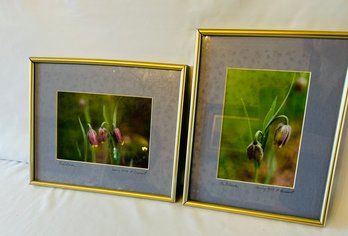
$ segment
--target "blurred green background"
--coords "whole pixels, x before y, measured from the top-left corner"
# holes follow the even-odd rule
[[[68,92],[58,92],[57,97],[57,157],[59,159],[93,162],[92,152],[95,152],[96,158],[95,162],[109,164],[148,168],[151,115],[152,98],[106,95]],[[92,126],[96,133],[103,122],[108,122],[104,126],[108,131],[112,132],[115,107],[117,107],[116,122],[116,127],[121,130],[124,140],[124,145],[117,144],[116,140],[112,137],[112,133],[109,133],[109,137],[107,141],[93,150],[88,142],[87,155],[87,160],[84,159],[84,139],[79,122],[79,117],[86,134],[89,130],[88,123]],[[117,148],[117,161],[114,157],[113,148]]]
[[[264,151],[264,157],[261,162],[261,166],[259,174],[259,182],[274,185],[292,187],[294,183],[302,126],[310,77],[310,72],[304,72],[280,71],[266,70],[240,69],[228,68],[225,91],[222,131],[220,143],[218,169],[218,178],[242,181],[252,182],[254,175],[254,163],[248,159],[247,152],[247,147],[252,141],[249,130],[248,119],[244,110],[242,100],[243,99],[246,109],[248,113],[253,137],[257,130],[263,130],[263,121],[275,98],[277,97],[276,110],[279,108],[289,89],[294,77],[294,83],[287,100],[285,104],[277,115],[286,115],[289,119],[289,123],[292,128],[292,132],[289,142],[281,148],[276,148],[273,144],[274,130],[279,122],[277,121],[271,126],[266,147]],[[270,163],[271,155],[275,158],[275,162]],[[275,168],[271,176],[270,175],[269,168]]]

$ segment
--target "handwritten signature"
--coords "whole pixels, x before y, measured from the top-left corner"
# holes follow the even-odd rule
[[[68,162],[59,162],[59,165],[67,166],[74,167],[76,166],[72,163]]]
[[[239,188],[240,187],[236,184],[229,182],[222,181],[221,183],[220,181],[221,185],[235,188]]]
[[[264,192],[269,191],[275,192],[288,193],[290,194],[294,192],[294,190],[292,189],[282,189],[269,186],[258,186],[255,188]]]
[[[112,168],[112,171],[120,173],[134,174],[139,175],[146,175],[147,173],[147,171],[136,170],[120,169],[116,168]]]

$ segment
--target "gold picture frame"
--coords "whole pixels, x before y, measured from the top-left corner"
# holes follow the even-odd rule
[[[113,60],[63,58],[30,57],[30,183],[34,185],[96,192],[171,202],[176,202],[176,193],[181,129],[186,73],[187,65]],[[104,138],[100,134],[99,127],[106,130]],[[74,151],[71,145],[73,142],[76,146]],[[164,109],[167,113],[160,113]]]
[[[184,182],[183,205],[281,220],[319,226],[324,226],[326,221],[335,169],[347,105],[347,90],[348,32],[342,32],[259,30],[207,29],[197,30],[196,55],[191,91],[190,111],[188,131],[186,165]],[[308,91],[308,97],[303,95],[308,108],[302,107],[303,128],[301,132],[301,121],[297,130],[298,142],[297,149],[292,149],[299,159],[295,159],[290,180],[297,184],[293,186],[284,184],[284,169],[276,169],[270,172],[270,164],[265,161],[277,155],[263,152],[272,149],[277,142],[280,147],[287,142],[291,132],[283,123],[281,128],[267,128],[267,134],[274,132],[274,144],[263,144],[264,130],[256,132],[255,137],[250,134],[251,140],[243,143],[243,147],[223,153],[225,159],[219,159],[221,147],[226,149],[226,144],[233,148],[237,145],[232,137],[228,143],[223,137],[226,132],[236,136],[240,141],[245,138],[237,126],[249,127],[251,133],[256,131],[255,126],[262,120],[257,118],[275,118],[268,123],[274,122],[277,112],[285,110],[283,106],[291,94],[294,101],[299,95],[292,91],[297,87],[293,79],[290,87],[285,87],[288,93],[282,103],[275,99],[269,111],[275,116],[266,115],[259,107],[267,102],[258,100],[248,107],[244,103],[242,98],[231,101],[234,96],[227,97],[227,90],[231,94],[240,94],[236,88],[243,89],[239,81],[245,82],[246,95],[260,94],[265,78],[272,77],[277,71],[289,71],[308,73],[308,80],[304,83]],[[229,114],[237,114],[230,123],[232,128],[223,125],[224,117],[228,118]],[[263,171],[266,178],[252,178]],[[219,173],[219,164],[225,166],[225,173]],[[226,100],[230,105],[230,113],[226,113]],[[248,111],[255,119],[251,126]],[[251,70],[266,70],[262,74]],[[235,121],[242,118],[244,123]],[[246,72],[253,76],[245,77]],[[273,98],[278,95],[273,91]],[[228,79],[232,85],[227,86]],[[283,89],[278,86],[277,91]],[[224,178],[217,178],[220,174]],[[263,92],[263,97],[268,94]]]

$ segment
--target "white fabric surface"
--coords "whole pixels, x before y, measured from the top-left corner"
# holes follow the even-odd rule
[[[339,235],[348,235],[348,188],[348,166],[347,155],[341,155],[336,176],[335,187],[327,224],[325,228],[303,225],[253,217],[182,206],[180,202],[170,203],[148,200],[93,193],[43,187],[28,185],[28,164],[14,161],[0,160],[0,235],[9,236],[43,236],[110,235],[244,235],[252,236],[273,235],[291,236],[326,235],[334,236]],[[348,148],[343,148],[343,152],[348,152]],[[344,141],[348,141],[347,136]]]
[[[348,235],[348,168],[347,127],[345,131],[338,163],[330,211],[326,228],[320,228],[181,206],[179,202],[174,204],[108,195],[39,187],[28,185],[28,163],[29,127],[29,75],[28,56],[75,57],[151,61],[193,65],[195,46],[196,28],[284,29],[321,30],[333,30],[348,31],[348,2],[343,0],[291,0],[222,0],[218,1],[204,0],[182,0],[160,1],[154,0],[110,1],[54,0],[50,1],[38,0],[30,0],[14,1],[0,0],[0,99],[0,159],[8,159],[0,161],[0,235],[85,235],[277,235]]]

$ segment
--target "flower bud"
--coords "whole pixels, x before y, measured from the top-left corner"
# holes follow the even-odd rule
[[[106,128],[102,127],[101,126],[98,130],[98,133],[97,138],[99,143],[103,143],[107,140],[108,132]]]
[[[261,143],[257,141],[253,141],[247,148],[247,153],[249,160],[251,160],[253,159],[259,162],[262,160],[263,156],[263,149]]]
[[[91,146],[94,148],[98,147],[98,143],[97,134],[95,130],[93,130],[90,126],[88,133],[87,132],[87,137]]]
[[[291,133],[292,129],[290,125],[285,125],[282,123],[280,123],[276,129],[275,131],[274,140],[274,144],[280,148],[287,143],[290,138]]]
[[[86,100],[82,98],[79,100],[79,105],[81,108],[85,108],[86,106]]]
[[[297,79],[294,85],[296,91],[302,92],[306,87],[307,85],[307,80],[303,77],[301,77]]]
[[[123,137],[119,128],[115,128],[113,131],[114,136],[117,142],[118,143],[122,145],[124,144],[124,142]]]

